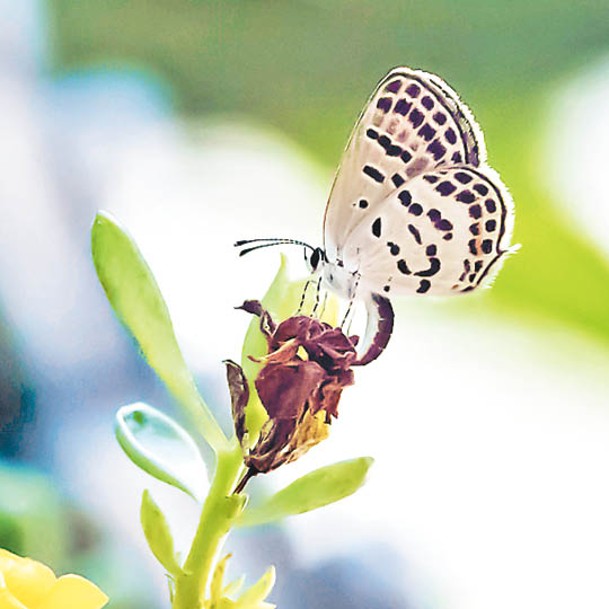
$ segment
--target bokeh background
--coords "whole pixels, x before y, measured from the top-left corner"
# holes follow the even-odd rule
[[[375,83],[394,65],[407,65],[438,73],[456,89],[473,110],[486,135],[490,164],[499,170],[517,202],[515,240],[524,247],[506,264],[491,291],[448,301],[419,299],[396,301],[397,325],[390,347],[378,362],[358,372],[357,385],[345,392],[332,438],[295,464],[251,484],[260,492],[281,486],[312,468],[351,456],[372,455],[377,460],[365,488],[344,502],[276,525],[239,533],[231,540],[233,573],[257,578],[269,563],[277,564],[279,581],[271,598],[283,608],[475,609],[609,607],[609,82],[609,2],[602,0],[459,0],[291,0],[0,0],[0,545],[47,561],[60,571],[77,570],[90,576],[112,596],[111,609],[166,608],[165,578],[147,554],[137,520],[141,489],[150,485],[181,540],[187,540],[194,526],[195,508],[173,491],[152,484],[118,451],[111,432],[115,408],[140,399],[172,412],[172,403],[110,311],[90,263],[89,231],[96,209],[110,210],[134,235],[156,275],[170,307],[179,338],[202,392],[229,429],[228,404],[221,359],[237,358],[248,319],[231,307],[263,294],[278,265],[278,252],[267,251],[238,260],[231,246],[235,239],[287,235],[320,244],[323,209],[331,180],[354,121]],[[304,273],[300,251],[289,252],[295,275]]]

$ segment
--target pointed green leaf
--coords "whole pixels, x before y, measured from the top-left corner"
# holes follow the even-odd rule
[[[171,418],[159,411],[143,403],[137,403],[121,407],[115,417],[115,434],[120,445],[132,461],[142,469],[154,477],[186,492],[201,503],[207,491],[206,469],[200,452],[191,436]]]
[[[254,443],[263,424],[268,417],[255,389],[254,382],[262,366],[259,362],[251,361],[250,356],[258,359],[267,354],[267,342],[259,327],[259,317],[253,317],[248,327],[242,348],[242,366],[250,387],[250,397],[246,410],[246,428],[248,432],[250,441]],[[288,277],[287,258],[282,254],[279,270],[261,302],[270,313],[274,320],[278,322],[288,317],[296,311],[305,281],[290,282]]]
[[[182,572],[176,558],[173,540],[168,524],[164,515],[156,503],[152,498],[148,490],[145,490],[142,497],[140,516],[141,522],[146,539],[153,554],[170,575],[176,577]]]
[[[209,600],[211,606],[217,606],[223,596],[224,580],[225,573],[228,561],[231,558],[232,554],[227,554],[218,562],[213,572],[210,587]]]
[[[223,591],[223,595],[228,597],[229,596],[233,596],[239,593],[242,589],[244,585],[245,581],[245,575],[242,575],[237,579],[227,584]]]
[[[227,445],[226,438],[198,391],[178,345],[166,305],[151,271],[131,237],[110,215],[100,212],[96,216],[92,229],[92,256],[99,279],[116,314],[135,337],[145,358],[173,395],[180,403],[198,430],[216,452]]]
[[[252,526],[271,522],[289,516],[311,511],[337,501],[352,494],[364,483],[367,472],[373,461],[369,456],[337,463],[316,470],[298,479],[257,506],[247,507],[238,522],[238,526]]]
[[[235,603],[235,609],[261,609],[265,607],[271,608],[276,606],[264,601],[273,588],[276,579],[275,568],[271,565],[256,583],[242,593],[238,600]]]

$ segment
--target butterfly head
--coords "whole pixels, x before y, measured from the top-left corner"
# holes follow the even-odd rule
[[[326,262],[327,264],[327,259],[324,251],[321,247],[313,248],[311,254],[307,257],[307,250],[305,247],[305,260],[307,264],[308,268],[311,273],[316,273]]]
[[[318,247],[314,247],[305,242],[298,240],[286,238],[257,238],[259,239],[241,240],[236,242],[234,247],[242,248],[238,255],[242,256],[252,251],[272,246],[283,245],[298,245],[304,247],[304,255],[307,266],[311,273],[316,273],[328,262],[327,257],[323,249]]]

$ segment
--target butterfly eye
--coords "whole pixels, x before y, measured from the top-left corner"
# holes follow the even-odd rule
[[[312,271],[316,271],[320,262],[323,257],[323,251],[319,248],[315,248],[313,251],[309,260],[309,264]]]

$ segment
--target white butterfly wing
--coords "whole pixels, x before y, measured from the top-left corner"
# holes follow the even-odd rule
[[[486,166],[486,152],[482,135],[470,112],[450,87],[435,75],[400,67],[387,75],[378,86],[357,123],[346,150],[331,192],[324,220],[324,246],[329,260],[360,274],[360,287],[372,292],[405,294],[428,293],[442,295],[471,290],[488,280],[510,244],[513,202],[496,173]]]
[[[343,255],[347,266],[357,261],[361,290],[388,294],[430,294],[443,296],[472,290],[488,282],[497,270],[499,261],[508,250],[511,233],[511,201],[505,190],[497,186],[498,179],[492,170],[462,166],[454,168],[441,168],[417,176],[374,205],[374,213],[367,214],[364,220],[357,223],[343,247]]]

